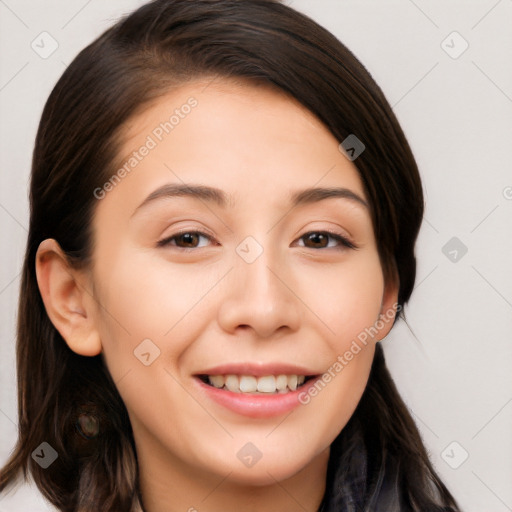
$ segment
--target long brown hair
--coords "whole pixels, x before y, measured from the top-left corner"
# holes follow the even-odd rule
[[[136,450],[127,412],[101,356],[83,357],[71,351],[48,318],[37,286],[34,257],[42,239],[56,238],[72,265],[84,267],[90,263],[92,248],[91,220],[97,200],[92,192],[113,176],[123,127],[141,107],[173,88],[195,79],[214,76],[239,78],[280,88],[314,113],[340,142],[353,133],[365,144],[366,149],[355,161],[371,205],[372,220],[385,278],[399,282],[399,305],[406,303],[412,291],[416,272],[414,246],[423,214],[422,188],[416,163],[403,133],[385,97],[367,71],[343,44],[312,20],[275,0],[156,0],[145,5],[110,28],[77,56],[57,83],[44,108],[33,153],[30,198],[30,224],[20,295],[17,335],[17,359],[19,436],[14,451],[0,474],[0,491],[16,480],[20,472],[30,472],[41,492],[61,511],[134,512],[140,504]],[[386,503],[397,504],[385,510],[441,511],[457,509],[453,498],[434,472],[416,427],[387,370],[379,343],[367,388],[354,415],[332,445],[323,510],[376,511]],[[44,470],[30,456],[42,442],[47,442],[58,454],[57,460]],[[80,414],[92,414],[99,422],[99,436],[86,436],[79,422]]]

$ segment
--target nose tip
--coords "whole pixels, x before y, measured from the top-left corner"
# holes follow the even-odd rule
[[[269,261],[262,256],[250,264],[240,259],[235,266],[231,276],[225,287],[225,294],[219,309],[218,316],[219,325],[226,331],[232,333],[239,331],[253,331],[255,336],[261,339],[266,339],[272,337],[279,331],[294,331],[298,329],[300,322],[300,314],[298,301],[285,282],[292,279],[285,270],[276,269],[276,264],[271,268]]]
[[[247,323],[237,323],[235,320],[235,329],[249,331],[253,331],[258,339],[266,339],[271,337],[282,331],[291,330],[295,329],[293,321],[283,315],[270,301],[257,308],[251,306],[251,318],[247,320]]]

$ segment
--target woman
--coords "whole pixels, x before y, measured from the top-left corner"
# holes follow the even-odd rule
[[[414,245],[423,213],[421,182],[410,148],[382,92],[354,56],[329,33],[308,18],[274,0],[158,0],[144,6],[114,26],[79,54],[56,85],[43,112],[33,159],[30,226],[20,302],[18,334],[19,441],[0,476],[0,491],[28,467],[42,493],[60,510],[144,511],[196,510],[449,511],[458,507],[434,471],[416,428],[387,371],[379,341],[386,336],[412,291],[415,277]]]

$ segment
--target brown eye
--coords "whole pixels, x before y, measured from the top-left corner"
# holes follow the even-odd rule
[[[300,246],[315,249],[330,249],[357,248],[354,244],[342,236],[331,232],[309,232],[299,238]]]
[[[193,247],[197,247],[201,236],[197,233],[184,233],[175,237],[176,245],[180,247],[186,247],[188,248]]]
[[[315,248],[323,248],[328,246],[329,240],[329,236],[323,233],[309,233],[303,237],[304,241],[306,247]]]
[[[158,246],[172,246],[181,248],[186,249],[193,249],[197,248],[204,247],[211,242],[211,238],[207,235],[200,232],[185,232],[179,233],[158,242]]]

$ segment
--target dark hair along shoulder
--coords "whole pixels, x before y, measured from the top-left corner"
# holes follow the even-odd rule
[[[16,480],[20,472],[30,472],[42,494],[61,511],[135,512],[141,508],[135,447],[127,411],[101,357],[83,357],[72,352],[49,320],[38,289],[35,272],[35,255],[40,242],[49,237],[57,240],[74,266],[88,266],[92,249],[91,219],[97,202],[92,192],[112,175],[122,139],[122,129],[140,109],[172,89],[198,78],[231,78],[274,87],[293,97],[321,120],[339,142],[354,133],[366,147],[355,163],[369,200],[374,231],[385,278],[399,283],[399,305],[406,303],[412,293],[416,270],[414,247],[423,214],[422,188],[417,166],[401,127],[378,85],[351,52],[329,32],[309,18],[276,0],[157,0],[144,5],[114,25],[77,56],[56,84],[45,106],[39,126],[33,156],[30,194],[31,216],[20,294],[17,334],[17,359],[19,436],[15,449],[0,474],[0,491]],[[387,370],[379,343],[367,388],[351,420],[332,444],[322,511],[402,511],[435,512],[457,510],[454,499],[434,471],[416,427]],[[57,460],[45,471],[32,461],[31,452],[45,440],[60,454]],[[100,435],[92,439],[82,436],[76,423],[83,412],[93,412],[100,422]]]

